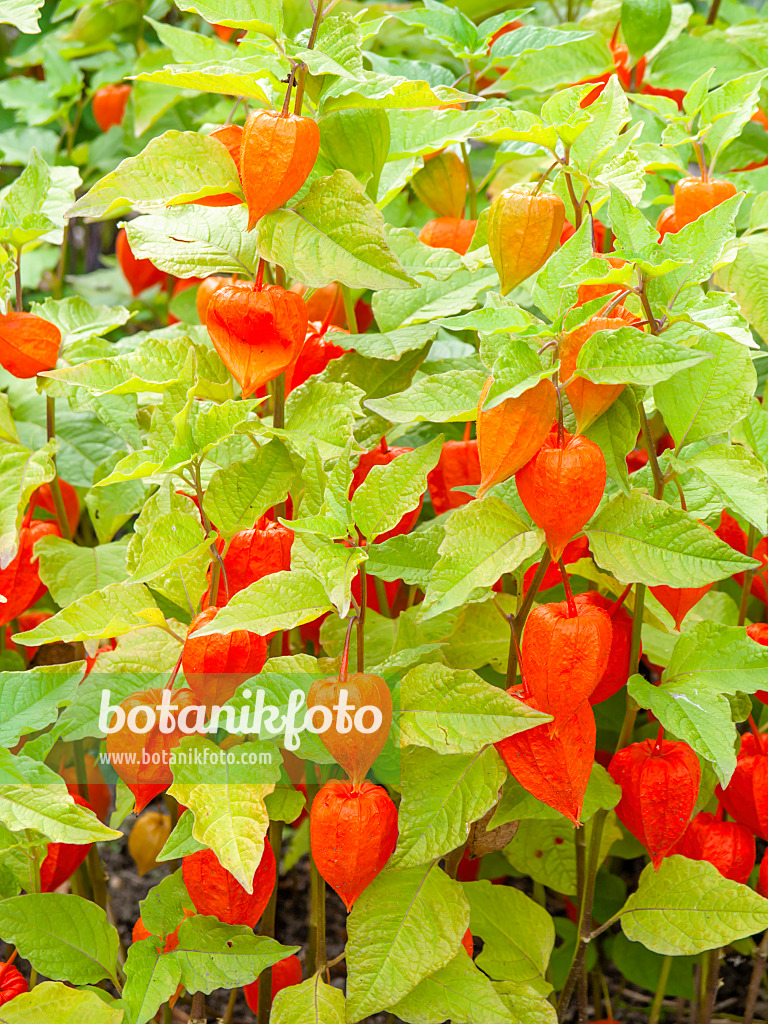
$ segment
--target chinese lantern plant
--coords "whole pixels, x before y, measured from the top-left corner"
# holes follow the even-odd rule
[[[3,128],[0,221],[0,725],[0,939],[7,945],[0,995],[8,1020],[92,1020],[237,1019],[240,988],[257,1024],[384,1019],[541,1024],[624,1020],[628,990],[653,1021],[759,1019],[767,937],[768,738],[763,708],[768,686],[768,423],[764,400],[766,253],[762,12],[728,4],[561,4],[497,13],[415,0],[377,13],[352,0],[345,4],[168,7],[59,5],[55,21],[17,12],[0,91],[13,116]]]

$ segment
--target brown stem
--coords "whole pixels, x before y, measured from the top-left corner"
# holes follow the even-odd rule
[[[562,161],[561,161],[565,177],[567,190],[574,210],[574,228],[578,229],[582,223],[583,215],[583,211],[582,204],[578,203],[576,197],[569,166],[570,146],[565,151],[565,155]]]
[[[348,666],[349,654],[352,630],[355,622],[355,616],[353,616],[348,623],[343,651],[340,666],[339,681],[342,685],[347,683],[348,675]]]
[[[752,1024],[758,995],[768,959],[768,930],[766,930],[757,949],[754,962],[747,994],[744,1012],[743,1024]]]
[[[326,941],[326,883],[318,871],[313,857],[310,861],[310,948],[308,958],[308,963],[315,972],[321,971],[327,962]]]
[[[314,18],[307,46],[310,50],[314,48],[322,17],[324,4],[324,0],[316,0],[317,4]],[[294,112],[297,115],[301,115],[305,82],[308,69],[306,64],[302,64],[298,80]]]
[[[714,1009],[719,981],[719,974],[721,949],[717,948],[709,951],[707,959],[708,965],[704,1005],[703,1005],[700,1020],[701,1024],[710,1024]]]
[[[207,1024],[205,1001],[205,994],[201,992],[196,992],[193,996],[192,1000],[191,1011],[189,1019],[189,1024]]]
[[[291,70],[288,80],[286,93],[281,111],[281,117],[286,118],[290,117],[290,101],[293,88],[296,78],[296,73],[298,65],[294,65]]]
[[[551,563],[551,553],[547,550],[544,554],[537,570],[525,595],[520,609],[515,617],[515,629],[518,634],[520,633],[529,613],[542,582]]]
[[[655,335],[659,333],[659,325],[652,313],[649,300],[646,292],[644,284],[639,287],[632,290],[638,296],[643,306],[651,333]]]
[[[649,461],[654,481],[654,497],[660,500],[663,496],[665,484],[664,475],[660,468],[646,413],[642,402],[638,402],[637,407],[639,415],[644,443],[649,456]]]
[[[215,605],[217,601],[218,578],[215,570],[217,565],[224,580],[226,601],[229,599],[227,576],[222,557],[214,540],[210,545],[211,560],[213,568],[212,572],[209,605]],[[213,531],[204,508],[204,495],[200,472],[200,464],[197,460],[193,465],[194,485],[203,526],[207,536]]]
[[[706,24],[710,25],[714,25],[717,19],[722,0],[712,0],[712,1],[707,18]]]
[[[236,1002],[239,990],[236,988],[231,990],[225,1014],[223,1018],[223,1024],[232,1024]]]
[[[555,167],[557,167],[560,162],[557,158],[539,178],[533,191],[531,194],[534,196],[538,194],[549,175]]]
[[[285,398],[286,388],[285,371],[274,379],[274,394],[273,427],[276,429],[284,429],[285,419]]]

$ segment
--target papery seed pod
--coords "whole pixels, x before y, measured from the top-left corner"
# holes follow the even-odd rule
[[[747,636],[759,645],[768,647],[768,624],[764,623],[754,623],[746,629]],[[755,697],[764,703],[768,703],[768,691],[760,690],[754,693]]]
[[[237,169],[238,174],[241,178],[240,154],[242,142],[243,128],[233,124],[227,124],[210,132],[210,137],[221,143],[227,150]],[[221,193],[194,200],[194,204],[212,207],[226,207],[242,204],[243,198],[232,193]]]
[[[468,955],[472,958],[474,957],[474,948],[473,937],[470,929],[468,927],[462,939],[462,945]]]
[[[579,284],[576,306],[579,307],[600,297],[621,293],[626,290],[626,286],[620,283],[610,283],[602,284],[597,283],[593,284]],[[617,257],[605,256],[603,259],[613,268],[620,268],[626,265],[626,260]],[[596,328],[599,330],[616,328]],[[623,322],[618,326],[624,326]]]
[[[383,869],[397,846],[398,818],[397,809],[385,790],[368,782],[356,788],[351,782],[333,780],[323,785],[313,801],[310,816],[310,829],[312,854],[319,873],[340,897],[349,911],[363,891]]]
[[[61,332],[55,325],[34,314],[22,312],[10,312],[0,316],[0,365],[14,377],[22,379],[31,379],[43,372],[55,369],[61,343]]]
[[[633,620],[627,609],[608,598],[594,591],[591,591],[575,596],[576,605],[591,605],[604,610],[611,617],[612,631],[611,645],[606,668],[589,698],[589,702],[593,707],[617,693],[627,682],[632,671],[630,664],[631,642],[633,627]]]
[[[558,246],[565,218],[565,208],[561,199],[553,193],[533,193],[523,185],[514,185],[499,194],[488,209],[487,234],[491,255],[501,281],[501,292],[504,296],[541,268]]]
[[[463,161],[456,153],[446,150],[427,161],[411,180],[411,186],[418,199],[439,217],[454,218],[461,218],[465,208],[467,192],[467,175]]]
[[[44,893],[53,892],[69,879],[85,860],[92,845],[91,843],[77,844],[49,842],[46,856],[40,866],[40,891]],[[78,795],[72,795],[76,805],[92,810],[88,802]]]
[[[686,830],[697,801],[701,776],[701,768],[695,753],[687,743],[662,739],[649,739],[628,746],[617,752],[611,760],[608,770],[612,778],[622,788],[622,797],[615,810],[619,819],[639,842],[645,846],[655,867],[667,856]]]
[[[361,455],[357,466],[354,471],[349,493],[350,500],[375,466],[386,466],[390,464],[398,457],[414,450],[407,447],[389,447],[383,437],[380,445],[372,450]],[[398,524],[390,530],[386,531],[375,538],[366,538],[371,542],[375,540],[381,542],[394,536],[409,533],[417,521],[421,511],[423,500],[423,496],[416,508],[404,514]]]
[[[538,452],[516,475],[517,488],[522,502],[536,524],[544,530],[548,546],[554,562],[560,558],[568,542],[581,531],[598,508],[605,489],[607,470],[603,453],[595,443],[585,438],[564,432],[561,446],[556,428],[549,435]]]
[[[289,288],[304,299],[307,309],[311,329],[315,322],[324,323],[340,328],[347,328],[347,323],[342,290],[339,284],[334,282],[313,291],[307,296],[307,288],[299,282],[294,282]]]
[[[22,526],[19,532],[19,546],[15,556],[4,569],[0,569],[0,595],[6,598],[5,603],[0,603],[0,626],[4,625],[16,618],[33,605],[46,593],[47,587],[41,582],[39,572],[39,560],[34,554],[34,545],[45,536],[62,536],[58,524],[53,521],[32,520],[28,526]]]
[[[7,962],[0,962],[0,1006],[4,1005],[14,999],[18,996],[28,992],[28,982],[15,966]]]
[[[290,570],[291,548],[294,537],[293,531],[282,525],[262,517],[252,529],[239,531],[231,540],[223,556],[223,571],[216,599],[216,605],[223,605],[236,594],[258,580],[277,572]],[[217,548],[223,552],[225,547],[223,541],[217,541]]]
[[[555,723],[546,723],[510,736],[494,744],[513,777],[536,798],[578,824],[595,754],[596,729],[594,715],[589,703],[585,701],[577,709],[575,713],[555,727]],[[511,687],[507,692],[535,710],[541,710],[532,695],[524,695],[523,686]]]
[[[386,683],[380,676],[367,673],[351,673],[345,678],[323,678],[313,681],[307,696],[307,708],[326,707],[329,713],[326,718],[331,724],[318,734],[322,744],[349,776],[354,785],[360,785],[385,744],[392,723],[392,695]],[[352,708],[339,724],[339,716],[333,709],[340,704],[341,691],[347,691],[346,704]],[[357,717],[356,711],[364,707],[378,708],[381,721],[375,730],[377,716],[373,711]]]
[[[227,634],[213,634],[197,637],[195,633],[214,618],[217,608],[212,606],[196,616],[189,627],[182,652],[182,668],[187,684],[200,703],[209,707],[225,704],[234,694],[241,684],[261,671],[267,659],[267,642],[264,637],[246,630],[236,630]]]
[[[227,924],[254,927],[266,908],[276,883],[276,861],[271,845],[265,840],[263,853],[252,880],[252,893],[248,893],[228,870],[222,867],[216,855],[208,848],[182,858],[183,880],[196,911],[201,915],[212,916]]]
[[[157,856],[161,851],[172,831],[171,820],[167,814],[150,811],[145,811],[134,824],[129,837],[128,847],[140,877],[157,867]]]
[[[436,515],[461,507],[473,499],[467,492],[453,490],[455,487],[479,485],[481,480],[479,453],[477,440],[469,439],[458,441],[448,441],[443,445],[437,466],[428,474],[427,483],[432,504]]]
[[[109,787],[106,783],[100,767],[92,755],[86,753],[84,760],[88,789],[88,802],[100,820],[106,822],[112,802],[112,797]],[[74,797],[80,795],[75,766],[60,768],[60,774],[66,783],[68,792]]]
[[[276,210],[290,199],[303,186],[313,167],[319,150],[320,136],[317,121],[290,113],[284,117],[278,112],[266,110],[254,110],[247,118],[243,130],[240,155],[241,178],[249,214],[247,231],[251,231],[261,217]]]
[[[198,288],[196,298],[196,309],[200,320],[202,324],[206,323],[208,305],[213,294],[221,285],[233,283],[233,278],[223,276],[213,275],[202,280]]]
[[[756,891],[764,898],[768,898],[768,857],[764,854],[760,863],[756,887]]]
[[[727,787],[717,786],[715,792],[725,811],[739,823],[747,827],[755,835],[768,841],[768,754],[766,750],[767,739],[762,737],[758,740],[752,732],[747,732],[742,737],[735,771]]]
[[[303,344],[308,324],[306,306],[299,295],[276,286],[265,285],[259,291],[244,282],[220,285],[210,297],[206,311],[206,325],[213,344],[222,360],[240,385],[245,399],[262,385],[280,375],[296,357]]]
[[[675,622],[675,628],[679,631],[682,623],[689,612],[713,587],[715,583],[711,583],[702,587],[678,588],[660,585],[649,588],[651,592],[665,609],[673,618]]]
[[[145,258],[138,259],[134,256],[130,246],[125,228],[121,228],[118,232],[116,240],[116,252],[118,263],[125,279],[129,286],[134,297],[152,286],[165,284],[167,274],[157,268],[150,260]]]
[[[659,234],[659,241],[662,241],[667,234],[676,233],[679,229],[674,205],[670,205],[663,210],[657,219],[656,225],[656,229]]]
[[[101,131],[106,132],[113,126],[122,124],[131,91],[131,85],[124,83],[103,86],[95,91],[92,101],[92,109],[94,118]]]
[[[599,254],[603,253],[605,249],[606,227],[599,219],[593,217],[592,224],[592,229],[594,245],[594,251]],[[559,243],[562,245],[575,234],[576,228],[566,219]]]
[[[584,602],[575,605],[576,615],[570,614],[568,602],[554,604],[544,604],[534,607],[526,620],[522,643],[522,661],[526,683],[540,709],[554,716],[556,720],[555,730],[590,697],[606,670],[611,649],[612,627],[610,616],[603,608]]]
[[[80,504],[76,489],[65,481],[59,478],[59,486],[64,505],[65,511],[71,534],[75,535],[80,517]],[[34,491],[30,498],[29,508],[33,516],[37,509],[44,509],[52,518],[56,518],[56,509],[49,483],[44,483]]]
[[[303,976],[301,961],[295,955],[291,955],[272,965],[271,974],[271,998],[273,1002],[277,993],[288,987],[300,984]],[[259,998],[259,979],[243,987],[243,993],[247,1004],[254,1014],[258,1014]]]
[[[174,781],[169,759],[170,752],[186,735],[179,727],[179,720],[187,707],[199,707],[199,702],[190,689],[177,689],[172,692],[171,704],[179,709],[173,713],[173,732],[165,733],[160,731],[157,708],[161,704],[163,691],[159,687],[137,691],[119,704],[127,719],[120,729],[106,736],[106,752],[113,767],[135,796],[135,813],[139,814],[153,798],[165,790]],[[152,719],[145,711],[138,711],[141,707],[151,708],[155,721],[149,731],[139,732],[135,729],[145,728]],[[187,724],[190,729],[197,724],[196,713]]]
[[[288,393],[302,385],[312,376],[322,373],[331,361],[341,357],[349,351],[338,344],[348,332],[343,329],[310,322],[304,344],[291,367],[286,372],[286,387]]]
[[[708,861],[725,877],[742,884],[747,882],[754,866],[756,855],[755,839],[748,828],[736,822],[718,820],[714,814],[701,812],[693,818],[681,839],[671,852],[691,859]]]
[[[711,210],[736,194],[736,187],[732,181],[713,179],[706,181],[693,177],[687,177],[677,182],[674,191],[674,199],[675,221],[679,230],[696,220],[701,215]]]
[[[579,374],[577,367],[577,358],[585,343],[596,333],[603,331],[614,331],[626,326],[626,321],[616,318],[607,318],[595,316],[590,318],[582,325],[564,336],[560,348],[560,380],[564,383],[571,380],[565,387],[565,392],[576,417],[578,432],[582,433],[615,402],[624,389],[625,385],[595,384]]]
[[[506,399],[492,409],[485,410],[482,406],[494,380],[489,377],[480,396],[477,419],[477,437],[481,476],[477,497],[482,497],[492,486],[509,478],[530,461],[546,440],[557,415],[557,392],[551,380],[545,378],[518,397]]]
[[[428,247],[450,249],[462,256],[466,254],[472,242],[477,225],[477,221],[448,217],[440,217],[427,222],[419,233],[419,240]]]

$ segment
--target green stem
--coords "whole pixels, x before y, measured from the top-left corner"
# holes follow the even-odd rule
[[[15,290],[16,302],[16,312],[23,312],[23,301],[21,277],[21,248],[16,250]]]
[[[231,990],[225,1014],[223,1018],[223,1024],[232,1024],[235,1007],[239,990],[236,988]]]
[[[49,483],[49,487],[53,501],[59,527],[63,538],[70,541],[72,536],[57,473]],[[49,442],[54,441],[56,432],[55,419],[55,398],[49,394],[46,394],[46,414],[47,438]],[[51,459],[56,471],[56,456],[53,452]]]
[[[649,461],[654,481],[654,497],[659,500],[663,499],[663,495],[665,484],[664,475],[661,470],[646,413],[642,402],[638,402],[637,407],[639,415],[643,440],[649,457]]]
[[[229,597],[227,579],[222,557],[214,540],[210,545],[210,549],[212,567],[209,605],[215,605],[217,600],[219,576],[223,574],[227,601]],[[207,536],[213,531],[204,506],[204,493],[202,485],[199,459],[192,463],[194,487],[199,508],[202,523]]]
[[[756,570],[752,569],[745,571],[739,611],[738,625],[742,626],[746,623],[747,612],[751,589]],[[747,540],[747,554],[752,556],[755,548],[757,536],[756,530],[754,526],[750,523]]]
[[[357,320],[355,312],[355,305],[352,299],[351,292],[348,286],[340,284],[347,325],[350,334],[358,334]]]
[[[390,618],[392,617],[386,593],[385,582],[380,578],[374,575],[373,580],[379,606],[380,615]]]
[[[321,971],[327,962],[326,941],[326,883],[320,875],[312,857],[310,864],[310,948],[308,958],[308,963],[315,972]]]
[[[360,612],[357,624],[357,672],[365,672],[365,634],[364,630],[365,624],[367,596],[367,576],[364,562],[359,565],[360,583]]]
[[[260,974],[259,982],[258,1024],[268,1024],[272,1000],[272,970],[270,966]],[[269,901],[262,916],[260,928],[260,935],[274,939],[275,933],[276,910],[278,894],[278,885],[276,881]],[[279,878],[279,868],[282,849],[282,843],[283,821],[271,821],[269,827],[269,840],[277,866],[277,873]]]
[[[666,992],[669,976],[673,960],[671,956],[665,956],[662,965],[659,979],[653,1001],[651,1006],[648,1024],[658,1024],[661,1010]]]
[[[273,420],[273,427],[276,429],[284,429],[285,419],[285,395],[286,389],[285,372],[284,372],[274,379],[274,397]]]
[[[469,220],[477,220],[477,192],[470,164],[468,151],[465,143],[461,143],[461,151],[466,173],[468,198],[469,202]]]

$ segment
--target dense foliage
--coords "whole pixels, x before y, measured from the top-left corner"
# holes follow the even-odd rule
[[[7,945],[0,986],[4,1023],[202,1021],[220,1011],[223,1021],[536,1024],[623,1016],[639,1005],[652,1024],[688,1003],[698,1024],[724,1009],[752,1024],[768,955],[768,818],[768,576],[768,412],[764,410],[768,316],[768,16],[737,0],[557,0],[511,11],[495,0],[388,4],[316,0],[0,0],[0,629],[0,936]],[[125,921],[113,909],[116,857],[124,847],[153,886]],[[320,733],[301,728],[305,713],[329,722],[345,696],[380,724],[372,733],[356,715]],[[300,920],[280,903],[291,879],[308,891]],[[277,709],[270,722],[248,717],[257,701]]]

